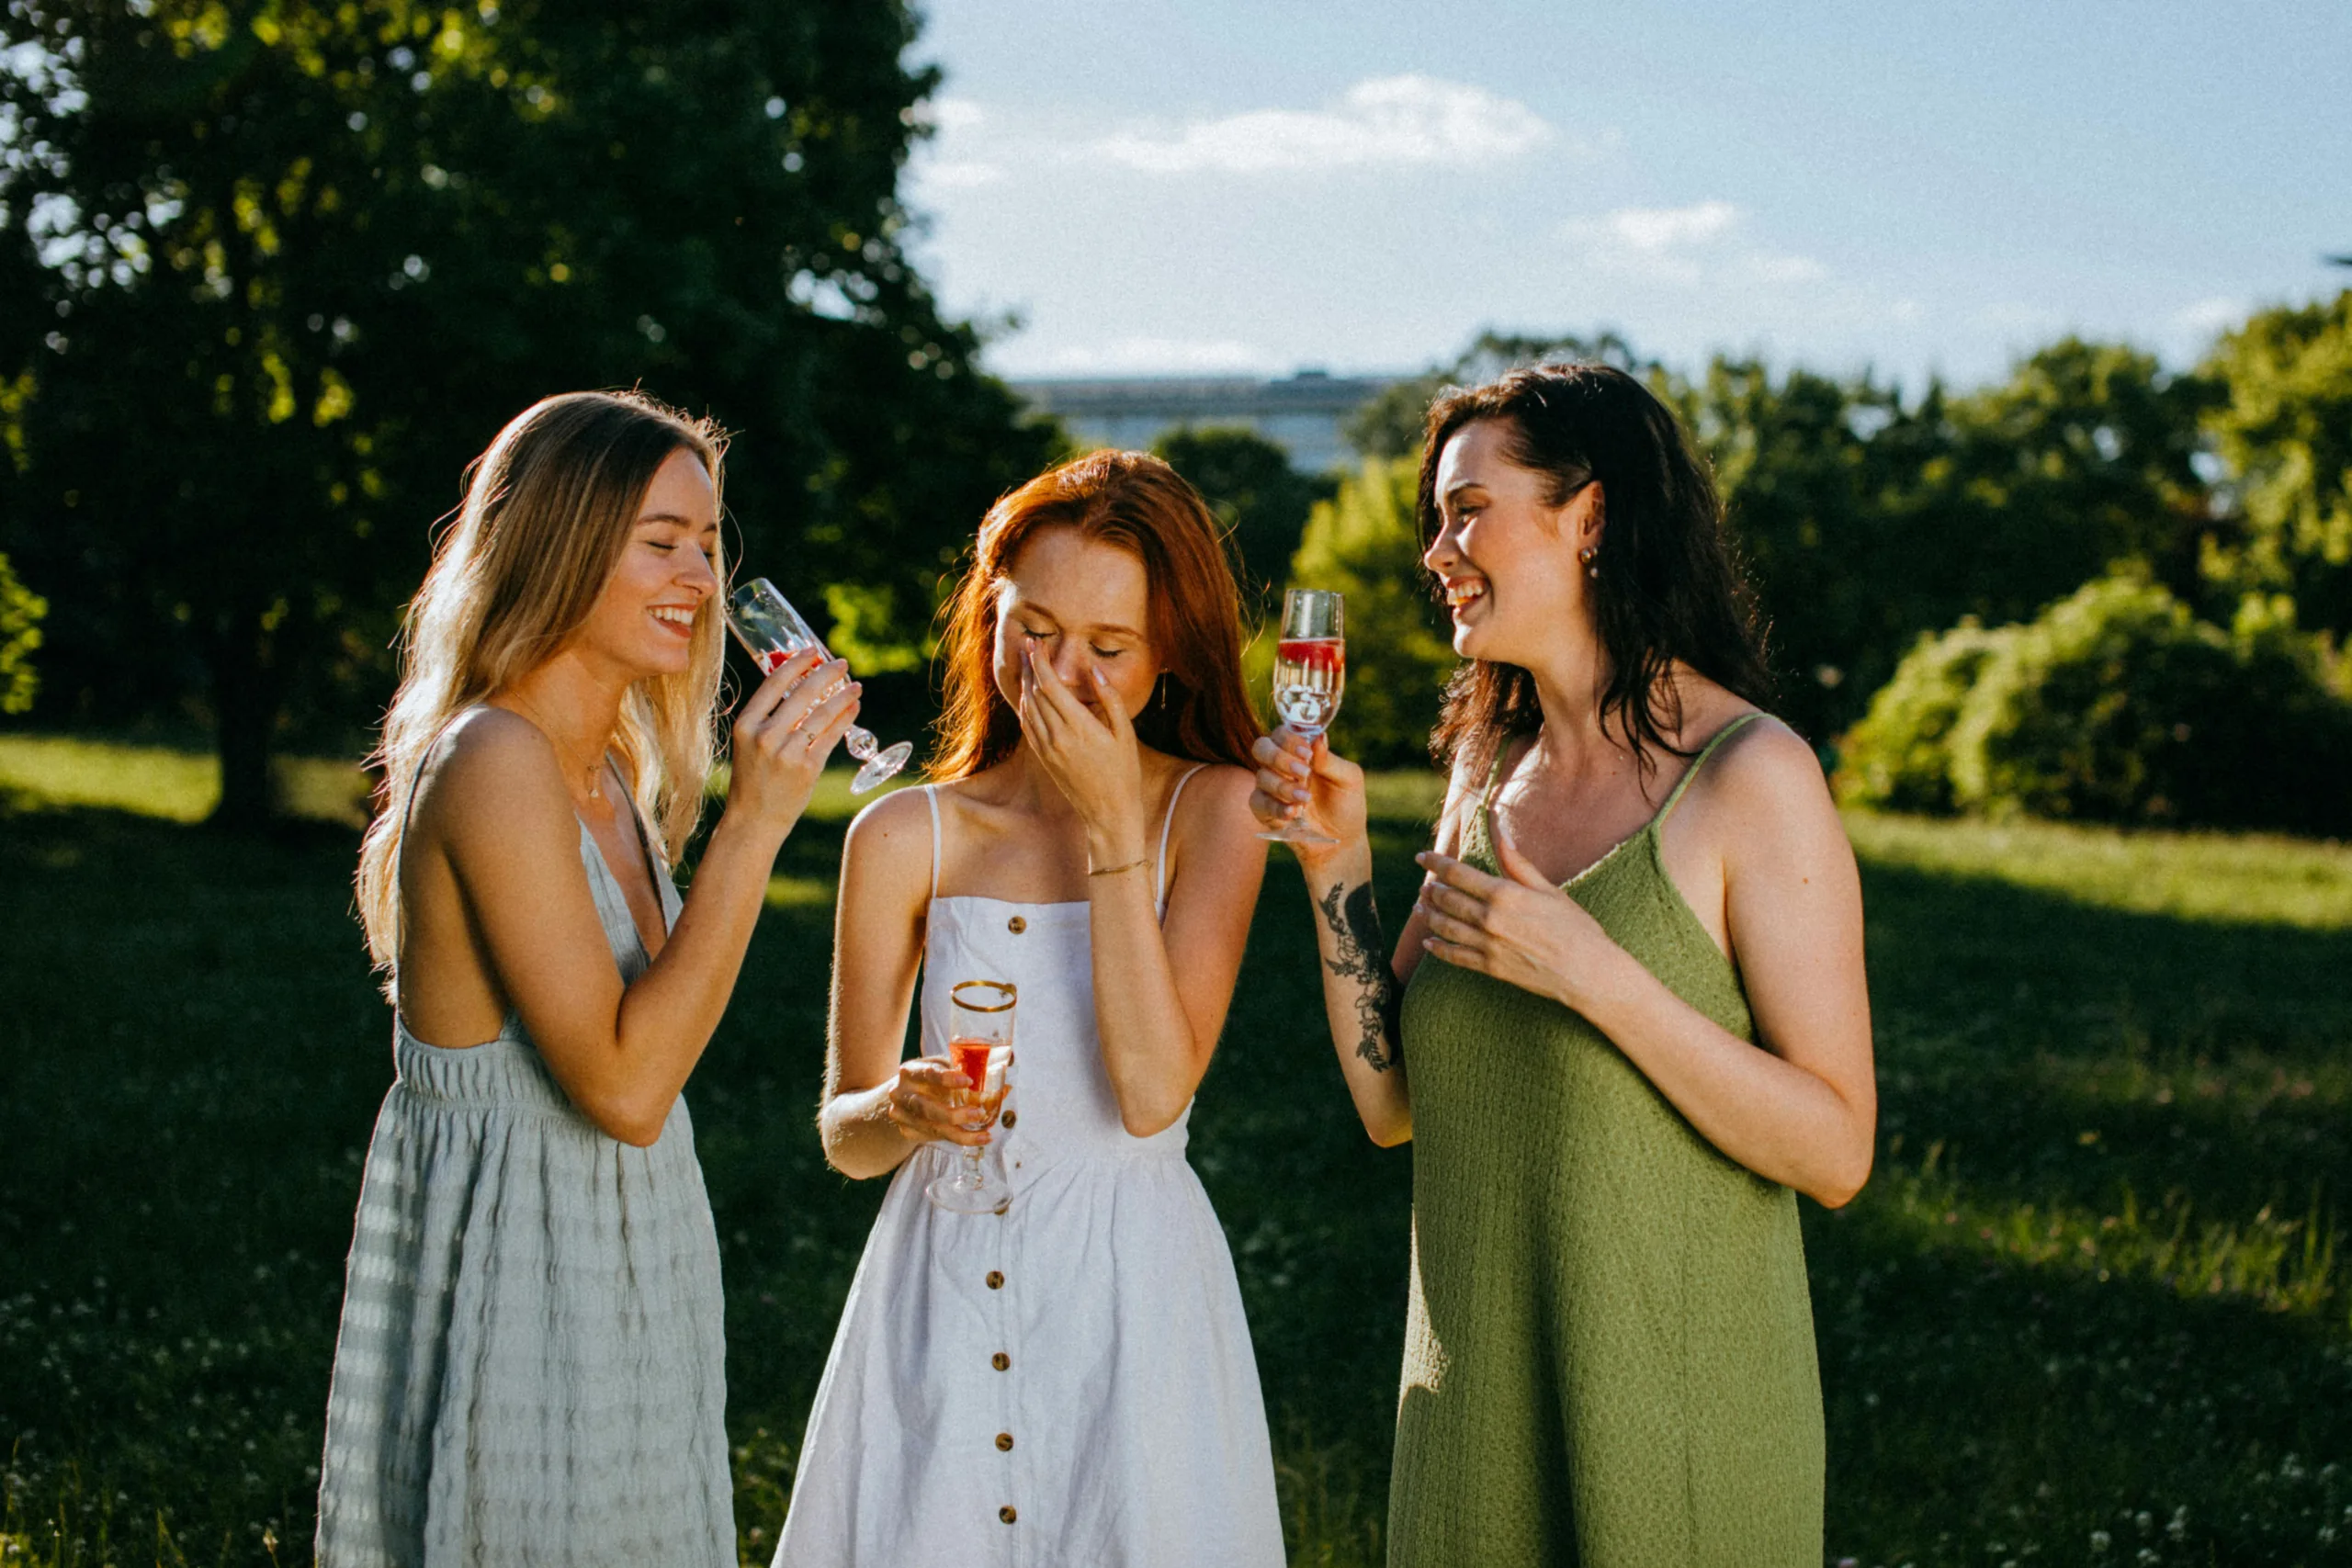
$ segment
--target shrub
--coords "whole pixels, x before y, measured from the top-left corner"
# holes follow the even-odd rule
[[[2164,588],[2127,575],[2095,580],[2030,623],[1988,633],[1966,625],[1917,648],[1849,738],[1839,793],[1850,801],[1881,807],[2132,823],[2338,833],[2352,826],[2352,796],[2344,781],[2352,758],[2352,707],[2335,688],[2332,653],[2324,640],[2298,632],[2286,602],[2248,599],[2231,631],[2198,620]]]
[[[1315,504],[1291,570],[1291,584],[1344,592],[1350,677],[1332,739],[1342,753],[1373,766],[1399,766],[1425,762],[1443,685],[1458,662],[1443,635],[1419,557],[1421,549],[1416,519],[1418,459],[1408,457],[1367,460],[1358,473],[1342,479],[1336,498]]]
[[[1968,694],[1984,667],[2015,628],[1987,631],[1972,616],[1945,633],[1923,635],[1872,699],[1865,717],[1840,740],[1836,788],[1840,801],[1883,810],[1949,814],[1954,809],[1949,738]]]
[[[0,713],[19,713],[29,709],[38,686],[30,656],[42,641],[39,623],[48,611],[46,602],[28,590],[13,572],[7,557],[0,554]]]

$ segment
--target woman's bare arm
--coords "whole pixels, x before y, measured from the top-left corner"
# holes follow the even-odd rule
[[[902,1163],[916,1146],[890,1118],[890,1096],[901,1067],[904,1038],[922,956],[933,854],[928,806],[921,790],[910,789],[886,796],[866,808],[853,823],[843,846],[836,917],[829,1046],[819,1127],[828,1163],[854,1179],[886,1174]]]
[[[1102,1056],[1128,1133],[1146,1137],[1173,1123],[1192,1099],[1206,1071],[1230,1005],[1264,868],[1265,852],[1247,807],[1251,775],[1238,767],[1216,766],[1194,775],[1179,800],[1172,833],[1182,874],[1172,880],[1165,922],[1153,908],[1153,844],[1090,843],[1090,852],[1112,865],[1141,858],[1143,863],[1115,875],[1090,878],[1092,973]]]
[[[645,974],[625,987],[614,964],[580,856],[580,829],[551,744],[526,720],[493,708],[469,716],[451,735],[417,805],[419,840],[441,856],[477,929],[497,983],[566,1095],[605,1133],[625,1143],[650,1145],[725,1010],[757,917],[775,855],[806,805],[825,758],[857,708],[855,686],[839,684],[839,666],[809,675],[811,660],[783,666],[747,698],[736,728],[735,764],[729,807],[710,839],[676,927]]]
[[[1285,732],[1258,741],[1259,772],[1250,807],[1268,826],[1283,821],[1288,807],[1302,807],[1309,823],[1340,842],[1329,847],[1295,846],[1315,915],[1327,1018],[1344,1080],[1368,1135],[1383,1147],[1398,1145],[1412,1137],[1409,1087],[1398,1025],[1403,992],[1423,953],[1426,919],[1415,908],[1390,952],[1374,898],[1363,772],[1358,766],[1330,753],[1323,739],[1314,742],[1310,760],[1299,757],[1299,742]],[[1460,790],[1450,788],[1439,829],[1439,847],[1452,852]]]

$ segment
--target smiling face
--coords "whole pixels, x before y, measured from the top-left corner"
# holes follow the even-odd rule
[[[1138,556],[1063,525],[1038,528],[1022,546],[996,587],[999,613],[991,661],[997,692],[1018,712],[1025,652],[1048,662],[1075,695],[1098,712],[1100,705],[1092,672],[1099,670],[1131,716],[1149,701],[1162,668],[1149,637],[1150,582]]]
[[[717,497],[708,473],[695,454],[683,448],[671,453],[655,474],[630,530],[629,539],[590,614],[571,640],[573,649],[616,665],[628,681],[684,672],[691,665],[695,623],[718,587],[719,543]]]
[[[1551,504],[1551,477],[1511,461],[1507,451],[1512,430],[1499,420],[1481,419],[1461,427],[1448,441],[1441,456],[1434,482],[1441,528],[1421,559],[1441,579],[1453,619],[1454,652],[1465,658],[1523,666],[1540,663],[1566,628],[1589,617],[1579,550],[1599,546],[1605,515],[1600,485],[1589,482],[1558,506]]]

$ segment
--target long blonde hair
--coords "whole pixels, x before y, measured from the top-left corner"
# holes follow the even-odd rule
[[[397,868],[411,801],[426,753],[455,715],[495,694],[552,657],[586,619],[624,552],[650,483],[663,461],[679,449],[696,455],[718,490],[725,442],[722,431],[636,393],[583,392],[547,398],[513,419],[469,468],[467,491],[456,521],[441,537],[402,629],[402,678],[371,761],[383,771],[383,807],[363,840],[356,881],[357,904],[372,959],[388,976],[395,961],[401,910]],[[724,633],[716,602],[696,615],[686,671],[636,682],[624,700],[614,747],[634,780],[637,805],[654,828],[664,859],[673,864],[697,818],[712,760]],[[726,566],[716,563],[724,601]]]

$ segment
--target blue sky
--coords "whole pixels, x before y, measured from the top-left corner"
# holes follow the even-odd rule
[[[2352,250],[2352,5],[2103,3],[1742,6],[1183,0],[930,0],[915,55],[946,73],[906,192],[929,226],[916,251],[953,310],[1022,323],[991,341],[986,361],[1007,376],[1408,368],[1449,356],[1479,328],[1624,332],[1640,349],[1689,367],[1719,347],[1839,372],[1871,366],[1915,387],[1930,371],[1965,386],[1998,376],[2017,353],[2067,331],[2140,343],[2180,365],[2251,307],[2332,295],[2352,278],[2319,257]]]

